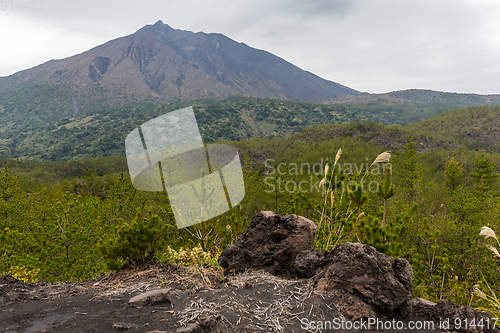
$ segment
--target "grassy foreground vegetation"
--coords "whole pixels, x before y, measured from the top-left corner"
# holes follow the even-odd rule
[[[468,116],[475,117],[470,126],[479,126],[500,112],[499,107],[477,107],[449,113],[450,120],[443,116],[436,118],[446,132],[440,134],[434,122],[397,126],[359,123],[313,127],[286,138],[254,139],[230,143],[239,148],[244,170],[246,197],[237,208],[213,219],[185,229],[177,229],[167,195],[163,193],[137,191],[131,185],[124,158],[113,157],[75,162],[36,163],[25,161],[2,160],[0,175],[0,273],[8,273],[26,280],[60,281],[86,279],[129,264],[151,260],[189,264],[215,264],[220,251],[233,241],[259,210],[270,210],[283,215],[296,214],[308,217],[318,225],[315,247],[330,250],[340,242],[360,242],[371,245],[386,254],[407,259],[414,269],[414,296],[432,300],[449,299],[459,304],[494,310],[494,293],[500,286],[497,258],[492,256],[492,246],[481,231],[483,227],[500,231],[500,187],[496,169],[500,162],[500,156],[494,144],[479,150],[490,132],[471,135],[461,143],[456,132],[463,129],[456,123]]]

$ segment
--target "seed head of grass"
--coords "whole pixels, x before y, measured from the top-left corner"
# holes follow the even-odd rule
[[[495,255],[496,257],[500,258],[500,254],[498,250],[494,247],[488,244],[488,245],[485,246],[492,251]]]
[[[337,153],[335,159],[334,166],[335,166],[340,158],[342,153],[342,149],[340,148]]]
[[[374,164],[381,163],[385,163],[390,161],[390,159],[391,155],[389,151],[386,151],[378,155],[376,159],[375,159],[371,165],[372,167]]]
[[[485,226],[483,227],[482,227],[479,235],[485,237],[485,239],[490,238],[490,237],[495,239],[496,241],[497,239],[495,232],[490,228],[486,226]]]
[[[480,289],[479,285],[475,285],[474,284],[472,293],[479,297],[486,300],[488,299],[486,294]]]

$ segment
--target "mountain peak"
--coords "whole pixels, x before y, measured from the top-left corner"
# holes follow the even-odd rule
[[[153,24],[148,24],[138,30],[136,33],[147,30],[152,28],[153,29],[157,30],[158,29],[162,29],[166,28],[172,30],[176,30],[172,28],[167,24],[163,23],[163,21],[161,20],[159,20]]]
[[[166,28],[171,29],[175,30],[172,28],[167,24],[163,23],[163,21],[161,20],[159,20],[152,26]]]

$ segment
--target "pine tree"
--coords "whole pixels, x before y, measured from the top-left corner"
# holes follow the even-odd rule
[[[457,161],[453,158],[446,162],[444,174],[445,176],[445,180],[448,186],[451,190],[451,191],[455,191],[462,181],[463,177],[463,164]]]
[[[476,158],[474,164],[474,170],[470,173],[470,177],[474,180],[474,185],[477,192],[483,194],[490,192],[496,188],[495,183],[498,174],[494,174],[495,166],[483,153],[480,158]]]

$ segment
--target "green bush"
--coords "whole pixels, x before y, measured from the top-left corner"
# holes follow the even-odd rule
[[[139,212],[132,221],[128,223],[120,219],[111,234],[104,237],[100,243],[99,248],[108,267],[112,269],[117,269],[124,264],[133,264],[142,261],[147,261],[152,259],[155,252],[163,250],[166,245],[166,235],[176,227],[162,221],[157,215],[153,215],[151,211],[147,217],[142,217]]]
[[[207,264],[211,266],[217,267],[218,263],[217,259],[220,255],[220,252],[213,254],[207,251],[204,251],[200,244],[190,249],[186,247],[182,247],[177,251],[169,246],[163,252],[156,254],[156,259],[161,262],[174,263],[186,266],[200,265]]]

